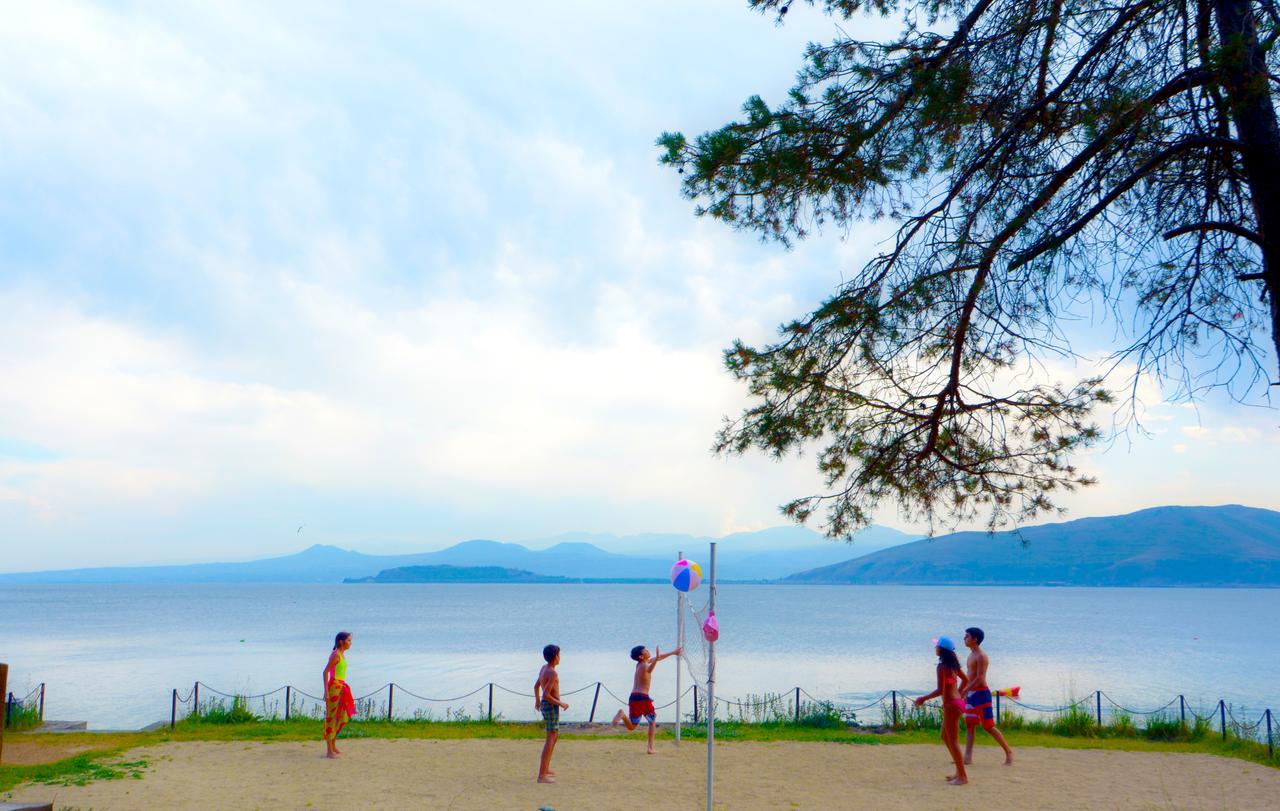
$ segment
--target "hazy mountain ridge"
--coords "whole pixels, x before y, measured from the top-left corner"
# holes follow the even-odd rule
[[[416,566],[496,567],[527,571],[537,575],[583,579],[644,579],[665,577],[679,550],[706,566],[707,539],[691,535],[594,536],[614,545],[649,553],[638,555],[619,554],[582,541],[582,533],[546,539],[555,543],[541,550],[519,544],[480,539],[464,541],[442,550],[411,554],[373,555],[317,544],[294,554],[247,562],[94,568],[0,574],[0,583],[117,583],[336,582],[377,576],[381,571]],[[727,580],[775,579],[816,566],[845,560],[857,554],[914,537],[888,528],[872,527],[853,546],[828,540],[804,527],[785,526],[751,533],[737,533],[718,539],[718,576]]]
[[[1280,512],[1236,505],[1212,507],[1158,507],[1119,516],[1085,518],[997,533],[963,532],[917,541],[855,559],[789,576],[782,582],[802,584],[1170,586],[1280,586]]]

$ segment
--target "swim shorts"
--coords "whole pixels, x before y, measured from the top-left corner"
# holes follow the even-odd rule
[[[981,724],[986,730],[994,727],[994,714],[991,691],[987,689],[969,692],[966,698],[965,723],[970,727],[975,727]]]
[[[656,711],[650,696],[646,694],[633,692],[629,697],[629,718],[632,725],[637,724],[642,717],[650,723],[656,722]]]
[[[541,713],[545,723],[545,730],[548,732],[558,732],[560,708],[560,706],[544,699],[540,705]]]

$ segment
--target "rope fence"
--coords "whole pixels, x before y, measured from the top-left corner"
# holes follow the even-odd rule
[[[1183,694],[1151,709],[1133,708],[1100,690],[1063,704],[1039,704],[994,694],[996,722],[1006,726],[1038,726],[1065,734],[1086,734],[1105,727],[1121,731],[1145,732],[1149,737],[1191,729],[1266,744],[1273,754],[1277,720],[1272,709],[1238,706],[1221,699],[1210,707],[1190,705]],[[936,727],[940,722],[940,709],[936,700],[918,708],[911,699],[919,692],[892,690],[881,693],[841,693],[821,698],[798,686],[785,691],[734,698],[714,697],[715,720],[748,723],[837,723],[870,727]],[[462,695],[438,698],[427,696],[392,682],[356,698],[357,720],[415,721],[462,721],[533,720],[537,717],[532,694],[489,681]],[[322,719],[324,712],[323,698],[291,685],[252,695],[225,692],[196,681],[186,693],[172,689],[170,725],[194,716],[209,722],[261,720]],[[560,694],[563,699],[592,693],[590,708],[576,701],[562,714],[566,723],[594,723],[612,718],[611,710],[599,714],[601,693],[626,708],[628,700],[599,680]],[[693,697],[683,720],[695,724],[705,722],[709,710],[706,691],[694,683],[679,698]],[[664,711],[676,704],[676,698],[654,709]],[[43,685],[38,688],[42,707]]]

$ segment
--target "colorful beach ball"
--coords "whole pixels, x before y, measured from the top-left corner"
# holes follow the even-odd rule
[[[671,582],[676,589],[682,592],[690,592],[698,587],[702,578],[702,573],[698,563],[685,559],[680,559],[673,567],[671,571]]]

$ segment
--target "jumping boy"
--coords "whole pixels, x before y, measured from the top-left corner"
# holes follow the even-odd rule
[[[967,731],[964,758],[965,765],[972,763],[972,752],[976,735],[976,727],[980,724],[1004,750],[1006,766],[1013,764],[1013,753],[1001,733],[995,726],[991,691],[987,682],[988,658],[980,646],[986,636],[981,628],[972,627],[965,630],[964,643],[970,650],[966,668],[969,678],[966,700],[965,717]]]
[[[644,646],[640,645],[631,649],[630,656],[636,663],[633,688],[628,700],[628,709],[619,709],[612,721],[612,725],[623,724],[630,730],[636,729],[641,718],[647,719],[648,726],[647,754],[655,754],[654,739],[656,728],[656,712],[651,698],[648,693],[656,664],[666,658],[681,655],[683,649],[679,648],[669,653],[662,654],[659,647],[655,649],[657,655],[651,655]]]
[[[546,737],[540,760],[538,779],[538,783],[556,783],[555,774],[550,768],[551,757],[558,738],[559,714],[561,709],[568,710],[570,706],[560,700],[558,674],[555,669],[560,659],[560,647],[549,643],[543,650],[543,656],[546,663],[541,669],[533,689],[535,707],[540,710],[545,723]]]

